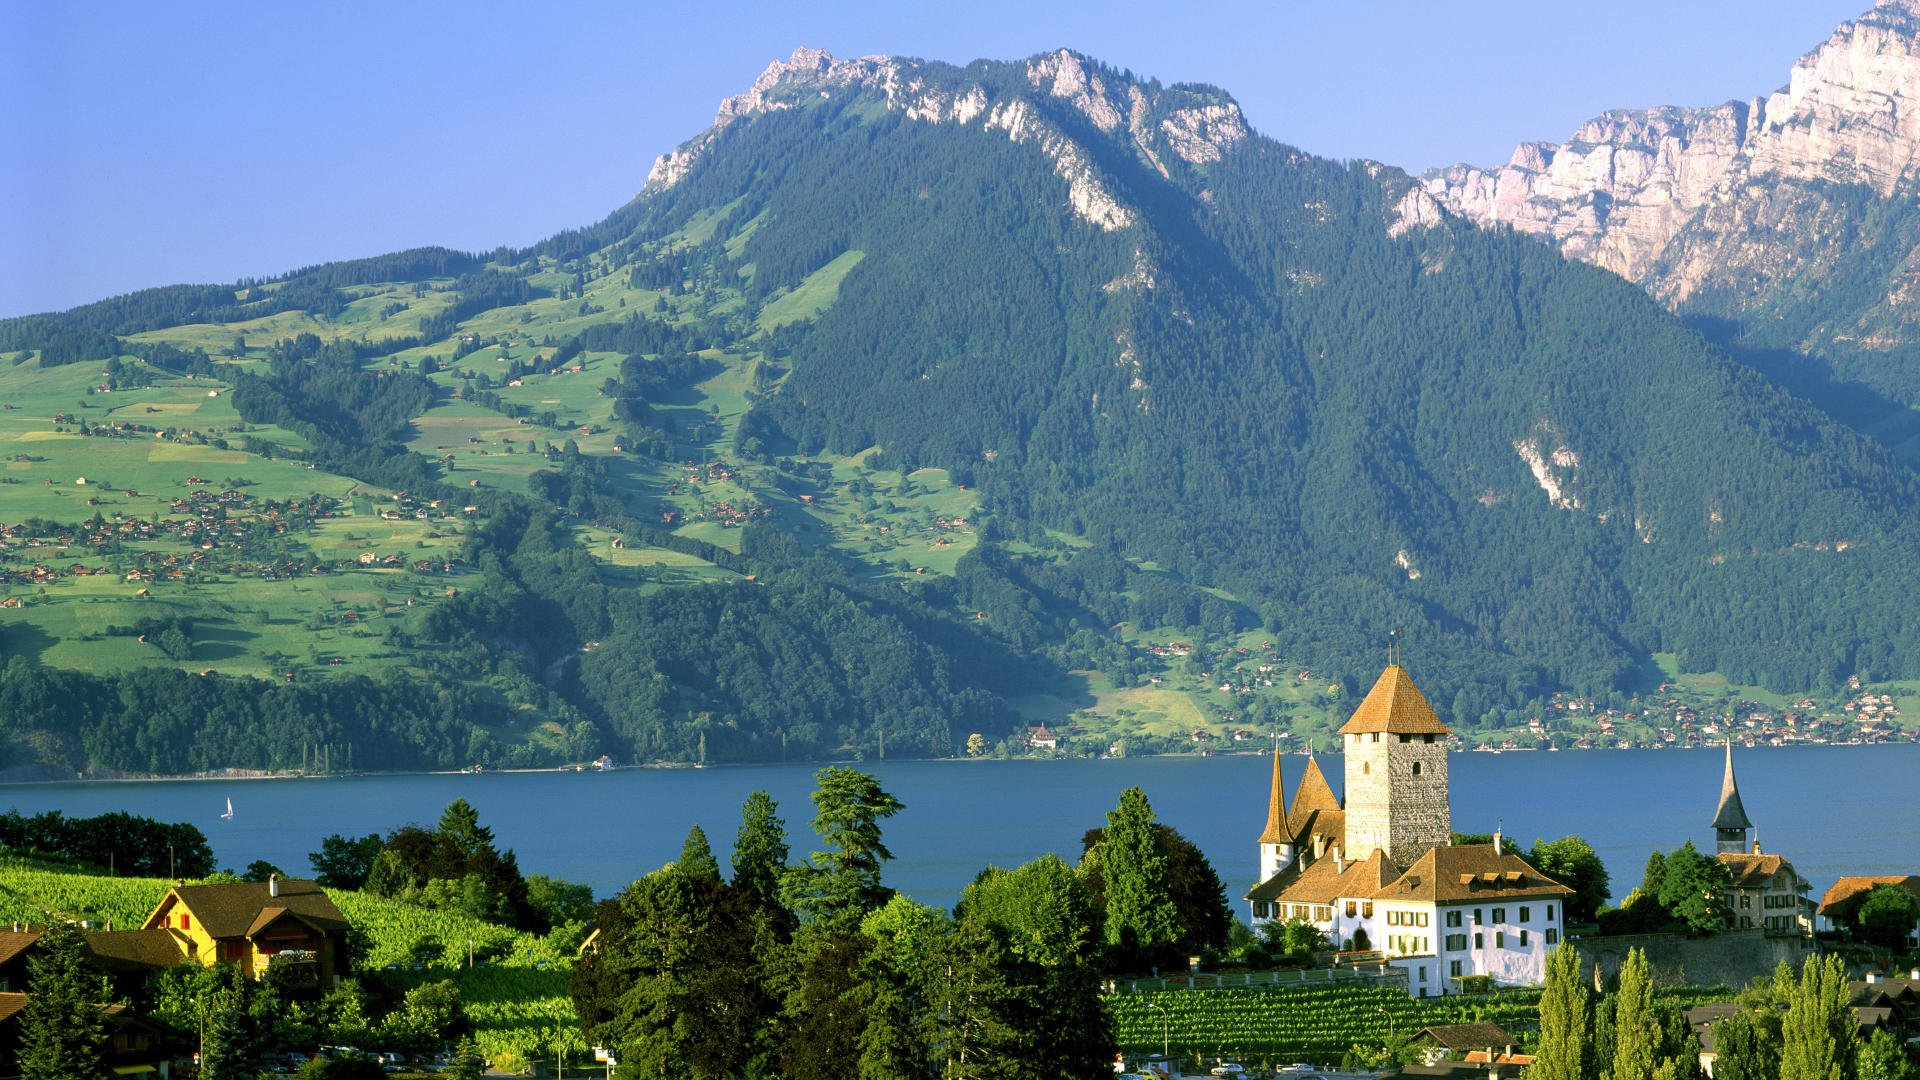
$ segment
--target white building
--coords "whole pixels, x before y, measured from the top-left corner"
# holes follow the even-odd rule
[[[1341,729],[1347,801],[1339,803],[1312,757],[1290,804],[1285,800],[1281,756],[1275,755],[1267,825],[1259,839],[1259,883],[1246,894],[1254,924],[1297,919],[1312,923],[1342,950],[1376,950],[1408,973],[1409,991],[1420,997],[1458,992],[1460,978],[1485,975],[1501,985],[1528,985],[1543,981],[1545,956],[1563,934],[1564,901],[1573,891],[1536,870],[1495,836],[1492,844],[1452,844],[1445,744],[1448,731],[1402,667],[1390,665]]]

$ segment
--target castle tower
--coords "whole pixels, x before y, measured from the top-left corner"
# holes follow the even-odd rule
[[[1288,823],[1284,795],[1281,754],[1276,740],[1273,756],[1269,811],[1265,828],[1259,838],[1259,872],[1256,882],[1266,882],[1293,862],[1295,852],[1294,839]]]
[[[1748,852],[1748,833],[1752,828],[1739,794],[1731,757],[1731,737],[1726,742],[1726,755],[1722,786],[1717,810],[1712,824],[1716,832],[1716,849],[1719,854],[1744,854]]]
[[[1429,849],[1449,843],[1451,834],[1446,745],[1447,729],[1403,668],[1393,663],[1387,667],[1339,733],[1345,754],[1345,856],[1352,860],[1365,859],[1377,848],[1401,868],[1410,865]]]

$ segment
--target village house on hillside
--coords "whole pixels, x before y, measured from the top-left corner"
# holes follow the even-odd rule
[[[1913,875],[1842,876],[1827,890],[1818,908],[1818,914],[1824,925],[1823,929],[1852,931],[1856,925],[1860,909],[1873,889],[1878,886],[1887,885],[1899,887],[1920,900],[1920,876]],[[1909,939],[1920,940],[1920,922],[1909,930]]]
[[[270,878],[268,882],[172,887],[143,924],[145,930],[161,929],[173,936],[183,956],[209,966],[218,963],[235,963],[250,977],[262,977],[270,963],[289,968],[290,982],[329,989],[345,971],[345,935],[350,925],[323,889],[313,881]]]
[[[1346,802],[1338,802],[1312,756],[1290,806],[1285,797],[1280,755],[1275,753],[1267,824],[1258,841],[1260,880],[1246,895],[1254,924],[1295,919],[1311,923],[1340,948],[1380,951],[1386,962],[1407,972],[1409,992],[1422,997],[1460,992],[1462,978],[1484,975],[1505,986],[1540,983],[1547,953],[1562,937],[1565,900],[1573,890],[1539,872],[1506,846],[1497,832],[1491,844],[1454,845],[1452,839],[1446,751],[1447,729],[1402,667],[1390,664],[1339,732],[1344,745]]]
[[[177,886],[169,889],[139,929],[81,928],[93,965],[109,975],[123,992],[134,992],[149,973],[191,961],[205,965],[234,964],[250,977],[261,978],[272,964],[285,974],[289,986],[330,989],[346,971],[345,935],[350,925],[321,887],[308,880],[279,880],[276,876],[267,882]],[[0,993],[26,989],[28,960],[47,927],[17,924],[0,928]]]

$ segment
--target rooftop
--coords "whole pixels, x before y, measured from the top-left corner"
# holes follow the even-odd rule
[[[1386,668],[1339,733],[1343,735],[1376,732],[1445,735],[1450,732],[1426,700],[1404,668],[1394,663]]]

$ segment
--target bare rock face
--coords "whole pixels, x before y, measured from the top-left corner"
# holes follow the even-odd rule
[[[1522,143],[1505,165],[1489,168],[1458,165],[1425,173],[1421,183],[1444,206],[1479,223],[1505,225],[1552,242],[1570,257],[1604,267],[1642,285],[1668,306],[1737,316],[1772,302],[1776,286],[1839,264],[1851,230],[1836,227],[1842,204],[1863,192],[1880,200],[1915,191],[1920,154],[1920,0],[1884,0],[1796,62],[1785,87],[1769,95],[1705,108],[1666,107],[1608,112],[1582,125],[1565,144]],[[1904,321],[1890,307],[1911,284],[1893,289],[1879,309],[1849,316],[1864,327]]]
[[[950,67],[879,55],[844,61],[817,49],[799,48],[786,60],[773,62],[745,92],[723,100],[709,129],[656,160],[644,190],[656,192],[675,186],[690,171],[727,126],[747,116],[796,108],[845,92],[869,92],[911,120],[929,123],[978,124],[1017,143],[1034,143],[1048,158],[1066,187],[1065,204],[1081,219],[1108,232],[1133,226],[1135,213],[1114,198],[1088,150],[1068,128],[1083,120],[1102,136],[1125,141],[1142,160],[1165,176],[1172,160],[1199,167],[1218,161],[1252,134],[1236,102],[1208,88],[1145,88],[1067,49],[1048,53],[1026,62],[1023,71],[1027,93],[1007,93],[1004,81],[991,85]]]

